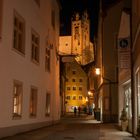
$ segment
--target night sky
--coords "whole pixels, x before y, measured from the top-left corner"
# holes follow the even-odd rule
[[[99,2],[101,0],[60,0],[62,9],[61,10],[61,14],[60,19],[61,23],[60,30],[60,35],[71,35],[71,18],[75,11],[76,12],[80,12],[80,13],[84,11],[86,8],[88,12],[89,13],[91,29],[91,33],[90,37],[92,42],[95,35],[96,37],[98,25]],[[117,0],[103,0],[103,5],[104,9],[108,7],[110,5],[116,1],[119,1]]]

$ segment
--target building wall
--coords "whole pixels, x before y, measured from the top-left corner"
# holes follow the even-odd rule
[[[132,24],[132,41],[133,47],[132,45],[133,55],[133,59],[134,69],[133,67],[134,74],[133,72],[134,78],[134,86],[135,84],[134,90],[134,94],[135,94],[133,98],[134,98],[134,103],[133,105],[135,106],[134,113],[134,122],[133,126],[134,130],[133,130],[136,135],[138,132],[138,136],[140,134],[139,127],[139,117],[140,113],[139,108],[140,110],[139,104],[140,106],[139,93],[139,86],[140,82],[139,84],[140,74],[139,76],[140,72],[139,70],[140,64],[140,51],[139,47],[140,39],[139,35],[140,31],[140,23],[139,25],[140,17],[140,1],[136,0],[135,0],[133,1],[132,2],[132,22],[131,20]]]
[[[97,47],[99,47],[97,50],[97,54],[99,55],[97,58],[97,62],[96,66],[101,68],[101,77],[99,77],[98,82],[99,83],[98,90],[99,91],[98,96],[99,103],[101,108],[102,118],[103,122],[117,122],[118,120],[118,105],[117,107],[118,101],[118,96],[117,77],[117,56],[116,41],[116,37],[119,27],[119,20],[121,15],[121,11],[123,3],[122,2],[118,2],[110,7],[106,10],[106,15],[104,15],[102,14],[102,10],[100,10],[100,17],[98,35],[99,39],[98,37]]]
[[[77,106],[83,107],[81,106],[86,106],[87,89],[87,77],[85,73],[77,62],[72,62],[70,63],[66,63],[66,78],[67,78],[65,90],[65,101],[67,102],[66,107],[66,112],[73,112],[73,107],[75,106],[79,107]],[[74,101],[73,96],[76,96],[76,98]],[[82,98],[80,101],[79,96],[82,96]],[[67,99],[67,96],[70,96],[70,99]],[[73,87],[77,88],[74,91]],[[79,90],[79,88],[80,87],[83,89]],[[67,88],[69,87],[70,89],[68,90]],[[73,73],[75,70],[75,74]],[[72,80],[75,79],[75,81]],[[82,79],[82,81],[79,80]]]
[[[3,0],[2,23],[2,38],[0,41],[0,62],[1,66],[0,77],[1,77],[0,84],[0,107],[1,117],[0,122],[1,130],[0,137],[1,137],[28,130],[43,126],[45,124],[50,124],[50,122],[59,120],[60,116],[59,87],[59,60],[56,55],[56,51],[58,50],[59,24],[59,8],[57,2],[54,0],[40,0],[40,7],[36,4],[34,0],[30,0],[26,1],[22,0],[13,0],[12,3],[8,0]],[[25,55],[22,55],[13,49],[13,28],[14,10],[24,19],[25,23]],[[12,119],[13,103],[13,84],[14,80],[18,80],[18,81],[22,82],[23,87],[22,102],[22,117],[19,119]],[[31,60],[31,30],[33,29],[39,34],[40,38],[40,55],[39,64],[33,63]],[[35,86],[38,90],[37,107],[37,115],[34,119],[29,116],[29,103],[31,86]],[[53,46],[51,49],[51,68],[50,72],[45,71],[45,49],[46,45],[50,46],[48,45],[52,44]],[[47,92],[50,93],[51,99],[51,113],[49,117],[45,116],[46,94]],[[55,9],[55,28],[54,30],[51,24],[51,9]],[[12,129],[12,131],[8,131],[8,130]],[[7,134],[3,132],[7,131]]]
[[[71,49],[72,41],[72,36],[60,36],[59,39],[59,53],[62,55],[68,55],[72,54],[72,47]]]

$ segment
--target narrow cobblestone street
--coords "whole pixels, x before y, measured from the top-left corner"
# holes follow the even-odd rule
[[[115,124],[102,124],[93,119],[91,116],[84,116],[76,117],[72,116],[70,117],[66,117],[61,119],[60,123],[59,123],[55,125],[46,127],[32,131],[28,132],[5,138],[1,139],[4,140],[112,140],[113,137],[113,140],[134,140],[136,139],[132,138],[131,134],[127,132],[123,132],[119,130],[117,125]]]

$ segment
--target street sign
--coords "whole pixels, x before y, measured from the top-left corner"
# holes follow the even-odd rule
[[[118,39],[118,56],[119,68],[122,69],[129,69],[130,67],[130,56],[131,58],[130,53],[130,38],[128,37],[126,38],[122,38]]]

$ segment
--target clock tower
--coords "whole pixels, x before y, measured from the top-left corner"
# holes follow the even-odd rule
[[[78,15],[80,14],[78,13],[75,14],[73,19],[72,20],[72,54],[76,54],[77,55],[76,60],[81,64],[85,63],[85,61],[83,55],[83,51],[86,49],[90,49],[90,24],[87,11],[85,11],[82,16]]]

